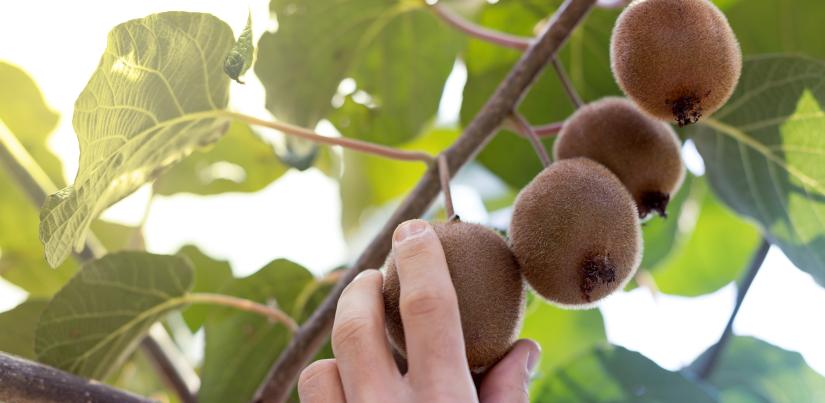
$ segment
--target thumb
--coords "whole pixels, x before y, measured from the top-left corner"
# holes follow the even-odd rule
[[[505,357],[489,370],[479,388],[479,398],[482,403],[529,403],[528,388],[531,373],[539,360],[540,348],[536,342],[527,339],[523,339],[516,342],[511,350]]]

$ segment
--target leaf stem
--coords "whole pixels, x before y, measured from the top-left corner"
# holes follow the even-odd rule
[[[582,100],[571,81],[563,66],[556,57],[553,57],[552,62],[553,67],[556,72],[559,79],[560,80],[567,95],[576,109],[580,108],[583,104]]]
[[[495,44],[505,47],[522,51],[528,49],[534,38],[523,37],[504,33],[483,27],[468,21],[441,4],[437,3],[429,7],[434,13],[449,25],[473,37]]]
[[[723,333],[718,342],[714,345],[694,363],[696,376],[700,379],[705,380],[709,378],[716,366],[733,333],[733,325],[746,295],[765,259],[770,248],[771,244],[766,238],[763,238],[759,246],[752,257],[749,268],[743,276],[738,287],[737,297],[734,308],[730,316]]]
[[[444,197],[445,211],[449,221],[456,219],[450,187],[450,178],[451,176],[446,155],[442,153],[438,157],[438,161],[439,175],[442,191]]]
[[[511,122],[515,125],[516,130],[529,140],[530,143],[534,149],[544,168],[548,167],[551,163],[551,160],[540,138],[529,123],[523,116],[516,112],[513,112],[510,118]]]
[[[293,318],[277,308],[258,303],[250,300],[222,294],[204,293],[189,293],[184,298],[187,302],[228,306],[240,310],[259,314],[266,317],[275,322],[279,322],[283,324],[293,333],[298,329],[298,325]]]
[[[335,145],[354,150],[387,158],[405,161],[420,161],[428,164],[434,162],[434,157],[427,153],[419,151],[410,151],[402,150],[387,146],[341,137],[330,137],[321,135],[311,130],[286,123],[266,120],[261,119],[235,112],[225,111],[225,116],[245,122],[249,124],[271,128],[282,132],[285,134],[308,140],[313,142],[331,145]]]

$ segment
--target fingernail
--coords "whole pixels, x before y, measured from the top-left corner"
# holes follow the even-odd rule
[[[411,220],[401,224],[395,231],[393,237],[394,241],[398,243],[408,239],[413,238],[422,234],[429,228],[429,224],[425,221],[421,220]]]
[[[530,375],[534,374],[537,364],[538,364],[541,353],[539,349],[529,350],[526,365],[527,370]]]

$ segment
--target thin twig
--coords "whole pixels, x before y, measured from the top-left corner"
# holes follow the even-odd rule
[[[438,162],[440,182],[444,199],[445,211],[449,221],[453,220],[455,216],[452,197],[450,187],[450,174],[449,167],[446,155],[442,153],[438,157]]]
[[[231,307],[236,309],[259,314],[267,317],[275,322],[279,322],[285,325],[291,332],[295,332],[299,328],[294,319],[285,313],[280,309],[255,302],[250,300],[222,294],[202,293],[191,293],[184,298],[191,303],[197,303],[221,305]]]
[[[528,49],[534,38],[517,36],[504,33],[483,27],[468,21],[463,18],[439,3],[437,3],[429,7],[434,13],[451,26],[467,34],[482,40],[505,47],[523,51]]]
[[[421,161],[427,163],[433,163],[434,157],[426,152],[416,151],[408,151],[395,148],[352,139],[340,137],[332,137],[324,136],[304,128],[281,122],[265,120],[235,112],[227,111],[225,113],[228,117],[254,125],[268,127],[282,132],[285,134],[305,139],[313,142],[331,145],[335,145],[354,150],[393,159],[407,161]]]
[[[733,325],[748,291],[759,270],[762,266],[770,248],[771,244],[765,237],[752,257],[748,270],[744,275],[738,287],[736,303],[727,323],[724,331],[718,342],[708,350],[705,354],[701,355],[693,365],[694,372],[699,379],[705,380],[709,378],[718,363],[720,357],[727,345],[733,333]]]
[[[355,262],[308,320],[304,322],[272,367],[256,395],[255,402],[282,402],[287,399],[300,373],[327,339],[331,328],[338,299],[346,285],[363,270],[381,266],[390,250],[392,233],[401,222],[422,216],[429,207],[440,190],[437,166],[431,165],[414,189],[405,199]],[[453,145],[445,151],[451,172],[456,172],[480,151],[518,104],[526,91],[546,66],[547,62],[565,42],[572,31],[592,8],[596,0],[566,0],[552,18],[539,38],[528,49]]]
[[[6,126],[0,120],[0,161],[36,207],[42,206],[48,195],[57,191],[57,187],[39,165]],[[160,373],[162,380],[175,391],[181,401],[189,403],[197,401],[189,389],[180,385],[187,385],[186,378],[179,371],[172,370]],[[105,255],[105,249],[90,230],[82,250],[74,254],[75,258],[81,263]],[[158,367],[165,367],[174,361],[157,350],[152,349],[145,343],[140,344]],[[188,372],[190,379],[190,383],[199,383],[194,372],[191,368]],[[146,338],[152,338],[148,334]]]
[[[556,122],[549,124],[538,126],[533,127],[533,130],[536,135],[543,138],[546,137],[552,137],[557,135],[561,130],[565,122]]]
[[[575,87],[566,72],[563,65],[560,62],[556,56],[552,60],[552,64],[556,72],[558,77],[562,84],[565,92],[576,109],[580,108],[583,104],[582,100],[575,88]]]
[[[510,118],[518,132],[528,139],[535,151],[541,162],[543,167],[547,167],[551,164],[551,160],[539,136],[535,132],[530,124],[523,116],[516,112],[514,112]]]

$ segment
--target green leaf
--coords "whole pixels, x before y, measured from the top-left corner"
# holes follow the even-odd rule
[[[788,53],[802,53],[812,57],[825,58],[825,42],[811,39],[822,36],[822,17],[825,13],[825,2],[818,0],[797,0],[790,2],[783,0],[742,0],[728,1],[731,5],[720,4],[738,38],[744,54],[749,55],[783,52]],[[715,3],[726,3],[718,0]]]
[[[205,254],[195,246],[191,245],[185,245],[175,254],[186,257],[192,264],[194,269],[194,286],[192,291],[196,293],[215,293],[222,289],[226,284],[233,280],[233,276],[231,267],[228,261],[215,259]],[[183,313],[183,317],[190,330],[194,332],[202,326],[207,317],[210,312],[215,310],[215,307],[201,304],[188,307]]]
[[[346,168],[341,179],[342,221],[345,231],[355,230],[361,226],[361,216],[368,208],[380,206],[404,195],[412,189],[426,170],[426,166],[417,162],[397,161],[371,155],[344,150],[344,160]],[[460,134],[456,129],[432,129],[420,137],[398,146],[399,149],[424,151],[436,154],[449,146]]]
[[[254,55],[251,12],[250,12],[245,26],[229,53],[224,60],[224,72],[232,79],[242,84],[244,83],[238,78],[245,73],[251,67]]]
[[[592,11],[580,26],[576,28],[565,47],[559,52],[558,58],[566,68],[577,90],[585,101],[593,101],[607,95],[617,95],[622,94],[614,81],[610,70],[609,53],[609,43],[612,26],[620,10],[596,8]],[[469,42],[464,57],[468,73],[461,112],[461,120],[465,125],[474,117],[520,57],[520,52],[473,39]],[[543,168],[528,141],[504,129],[479,155],[478,160],[512,187],[519,189],[525,186]],[[518,35],[534,36],[534,29],[539,22],[549,17],[562,2],[558,0],[538,2],[528,0],[510,0],[486,5],[477,17],[478,22],[486,27]],[[557,122],[566,119],[574,109],[553,69],[549,68],[535,81],[518,110],[534,125]],[[544,144],[550,149],[553,139],[545,139]]]
[[[764,56],[745,61],[739,86],[726,106],[701,124],[691,128],[690,133],[705,162],[707,174],[713,191],[736,212],[757,221],[765,230],[770,241],[781,248],[796,266],[812,275],[820,284],[825,285],[825,166],[820,162],[825,150],[825,114],[822,107],[825,96],[825,63],[802,57],[780,56]]]
[[[653,217],[642,224],[644,251],[640,269],[649,269],[655,267],[670,254],[674,247],[679,233],[679,222],[683,213],[683,205],[693,191],[696,180],[692,174],[688,173],[680,189],[671,199],[667,207],[668,217]],[[690,235],[692,231],[692,226],[686,235]],[[694,218],[691,222],[696,222]]]
[[[711,388],[692,382],[680,374],[665,370],[640,354],[618,347],[597,348],[572,360],[552,375],[540,380],[541,384],[536,393],[532,394],[533,401],[561,403],[598,402],[622,402],[643,403],[647,402],[690,403],[713,402],[717,401]]]
[[[0,276],[27,291],[33,297],[49,297],[62,287],[77,269],[75,262],[67,262],[57,270],[50,269],[43,258],[43,250],[38,241],[38,213],[36,207],[17,182],[7,174],[5,166],[0,166],[0,222],[3,228],[0,232]],[[0,136],[14,136],[55,184],[63,185],[64,181],[61,162],[48,150],[47,141],[57,122],[58,115],[49,108],[35,82],[22,69],[0,61],[0,114]]]
[[[161,175],[154,183],[153,188],[156,194],[167,195],[184,192],[205,195],[210,195],[228,192],[255,192],[264,188],[285,173],[287,168],[279,159],[271,145],[256,134],[248,125],[233,121],[224,137],[214,145],[191,155]]]
[[[665,293],[688,296],[697,296],[713,292],[739,278],[746,268],[761,239],[760,235],[754,225],[741,219],[721,204],[716,199],[708,190],[704,180],[696,179],[690,199],[683,210],[684,217],[677,218],[686,228],[681,228],[674,242],[672,253],[658,265],[651,269],[659,290]]]
[[[47,300],[31,299],[19,305],[13,309],[0,314],[0,334],[0,351],[12,354],[29,359],[35,359],[34,346],[35,328],[40,317],[48,302]]]
[[[119,252],[85,264],[80,271],[61,291],[56,294],[43,313],[36,330],[35,349],[39,361],[79,375],[96,379],[106,378],[129,356],[151,325],[169,312],[186,304],[185,295],[192,287],[193,275],[189,262],[181,257],[157,255],[139,252]]]
[[[201,373],[202,386],[198,394],[199,402],[251,401],[255,391],[280,352],[290,339],[290,334],[282,324],[273,323],[257,314],[226,309],[214,311],[205,323],[206,339],[204,362]],[[262,303],[277,301],[279,308],[285,312],[291,312],[296,298],[304,287],[313,281],[311,273],[301,266],[281,258],[272,262],[249,277],[233,280],[222,289],[221,293],[249,299]]]
[[[813,402],[820,401],[825,394],[825,378],[808,367],[800,353],[787,351],[757,339],[748,337],[734,337],[729,343],[711,377],[710,382],[720,389],[721,395],[721,402],[730,403],[762,402],[779,403]]]
[[[278,16],[278,32],[264,34],[261,38],[255,71],[267,90],[267,107],[277,118],[310,128],[333,111],[332,99],[342,80],[348,77],[353,78],[359,90],[345,95],[343,107],[330,117],[344,135],[387,144],[398,144],[417,136],[436,112],[444,83],[452,68],[461,43],[461,36],[429,13],[424,2],[403,0],[317,0],[302,2],[287,0],[271,0],[270,10]]]
[[[162,170],[189,154],[196,148],[216,141],[226,129],[228,124],[223,109],[227,104],[229,79],[222,73],[222,63],[233,42],[230,27],[209,14],[169,12],[129,21],[117,26],[110,32],[107,47],[97,69],[76,102],[73,123],[81,148],[79,169],[74,185],[50,196],[42,208],[40,232],[48,262],[54,267],[65,259],[73,248],[82,247],[85,232],[93,218],[109,206],[158,176]]]
[[[563,310],[547,303],[539,298],[535,298],[528,308],[520,337],[533,339],[542,346],[541,362],[536,375],[541,378],[552,372],[575,357],[590,350],[595,346],[607,343],[604,325],[601,315],[598,310]]]

